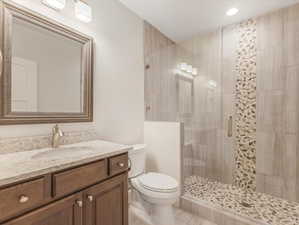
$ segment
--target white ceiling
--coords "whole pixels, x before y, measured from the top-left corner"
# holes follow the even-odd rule
[[[175,41],[185,40],[199,33],[206,32],[215,29],[220,26],[230,24],[241,21],[248,18],[263,14],[267,12],[299,2],[299,0],[119,0],[138,15],[156,27],[168,37]],[[234,6],[240,10],[238,14],[232,17],[226,16],[226,11]]]

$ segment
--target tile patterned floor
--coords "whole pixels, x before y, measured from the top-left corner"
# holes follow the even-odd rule
[[[216,207],[219,207],[227,210],[235,214],[253,219],[271,225],[299,225],[299,203],[286,201],[286,200],[260,193],[251,191],[246,191],[232,185],[224,184],[200,177],[193,176],[186,179],[184,187],[185,196],[189,196],[209,203]]]
[[[175,224],[168,224],[171,225],[215,225],[217,224],[208,221],[184,211],[180,209],[175,209]],[[148,222],[146,222],[142,215],[141,216],[142,212],[139,213],[139,211],[130,207],[129,212],[129,225],[155,225]]]

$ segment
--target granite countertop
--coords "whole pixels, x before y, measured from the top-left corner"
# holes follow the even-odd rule
[[[116,155],[128,152],[131,147],[126,145],[122,145],[104,141],[97,140],[93,141],[83,142],[70,145],[64,145],[57,149],[48,148],[29,151],[4,154],[0,154],[0,186],[1,186],[31,178],[65,169],[69,167],[76,166],[94,161]]]

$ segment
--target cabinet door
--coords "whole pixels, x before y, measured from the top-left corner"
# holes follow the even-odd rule
[[[82,206],[83,206],[82,199],[82,195],[81,193],[66,198],[34,211],[23,216],[8,222],[2,225],[82,225],[82,211],[83,213]]]
[[[128,225],[128,197],[127,174],[123,174],[102,183],[98,185],[94,186],[89,189],[84,193],[84,197],[86,200],[85,215],[85,219],[86,225]]]

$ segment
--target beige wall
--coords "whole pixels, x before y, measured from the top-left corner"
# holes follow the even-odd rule
[[[67,6],[63,11],[58,12],[42,5],[40,0],[13,0],[16,2],[50,17],[66,25],[70,26],[95,38],[95,62],[94,85],[94,103],[95,119],[93,123],[87,124],[72,124],[64,125],[62,129],[69,130],[76,130],[85,129],[91,126],[96,128],[102,138],[123,143],[131,143],[142,142],[143,138],[144,106],[144,97],[143,87],[144,83],[143,56],[143,21],[134,14],[128,10],[116,0],[105,0],[89,1],[93,11],[93,21],[88,24],[83,23],[76,19],[74,15],[74,5],[73,1],[67,1]],[[42,134],[48,134],[51,130],[52,125],[24,125],[20,126],[0,126],[0,137],[37,135]]]

